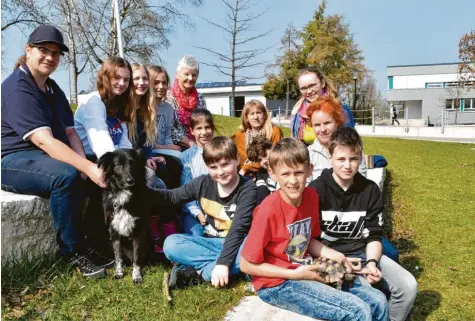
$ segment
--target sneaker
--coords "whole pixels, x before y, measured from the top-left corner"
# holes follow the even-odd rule
[[[85,252],[85,257],[90,261],[97,266],[101,268],[107,268],[113,265],[115,261],[116,260],[107,257],[99,253],[92,249],[90,249]]]
[[[105,269],[97,266],[92,262],[84,255],[80,254],[76,254],[70,259],[69,263],[76,267],[84,277],[91,278],[100,278],[105,276]]]
[[[169,279],[169,288],[184,288],[188,286],[198,285],[198,284],[202,283],[202,279],[195,269],[191,267],[182,265],[180,266],[174,265],[171,272]]]

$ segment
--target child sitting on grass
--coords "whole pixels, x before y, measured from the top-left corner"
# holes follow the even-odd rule
[[[331,165],[331,169],[324,169],[320,177],[310,183],[309,187],[315,189],[320,196],[319,201],[322,243],[329,247],[342,253],[348,257],[357,257],[362,259],[368,272],[365,278],[360,277],[362,283],[368,287],[372,284],[382,281],[380,285],[390,293],[389,307],[390,313],[390,320],[406,320],[414,302],[417,291],[417,282],[411,274],[397,263],[382,254],[381,235],[383,227],[383,203],[382,194],[376,183],[363,177],[358,171],[362,158],[362,142],[358,133],[353,128],[339,127],[331,136],[329,144],[329,161]]]
[[[278,187],[277,182],[273,181],[268,172],[268,156],[270,151],[272,147],[272,142],[266,138],[262,136],[258,136],[252,141],[247,150],[249,160],[254,163],[258,163],[260,165],[259,169],[255,172],[248,172],[255,182],[257,187],[257,205],[259,205],[264,199],[266,197],[275,191]]]
[[[320,235],[320,223],[318,214],[319,198],[317,193],[310,188],[306,188],[306,181],[312,172],[308,151],[304,144],[296,139],[287,138],[278,142],[272,149],[269,156],[269,174],[280,185],[280,189],[266,198],[254,211],[252,224],[242,252],[240,266],[242,271],[252,276],[254,289],[262,300],[272,305],[314,318],[329,320],[388,320],[387,300],[379,290],[363,286],[357,279],[349,290],[350,293],[338,290],[324,284],[324,280],[309,265],[312,261],[312,256],[316,258],[321,256],[340,262],[349,272],[359,270],[361,266],[354,266],[353,263],[359,263],[361,259],[347,258],[343,254],[325,246],[315,238]]]
[[[191,113],[190,120],[190,124],[191,132],[195,139],[196,144],[191,147],[182,153],[180,158],[183,165],[183,169],[180,180],[180,186],[187,184],[193,179],[202,175],[208,174],[208,168],[203,159],[203,147],[210,142],[214,134],[215,126],[212,115],[207,109],[196,109]],[[204,232],[203,228],[206,223],[205,215],[198,202],[195,200],[186,204],[182,209],[181,216],[184,234],[203,236]]]
[[[213,138],[203,149],[203,159],[209,170],[209,174],[200,176],[192,180],[187,184],[174,190],[155,190],[150,197],[158,203],[176,206],[194,200],[198,201],[205,215],[206,223],[204,227],[204,236],[181,234],[174,234],[166,238],[164,245],[164,252],[168,259],[175,263],[169,281],[169,287],[184,287],[204,280],[216,287],[225,287],[229,281],[229,276],[240,274],[239,261],[239,253],[244,239],[249,230],[256,201],[256,187],[252,181],[238,174],[239,158],[236,145],[229,137],[218,136]]]

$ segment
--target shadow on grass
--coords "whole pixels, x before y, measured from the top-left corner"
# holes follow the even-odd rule
[[[418,249],[419,245],[412,240],[409,235],[405,236],[406,233],[401,233],[394,230],[393,222],[394,208],[392,200],[393,200],[393,193],[395,185],[392,180],[392,174],[390,170],[387,170],[384,185],[384,192],[383,196],[384,200],[385,227],[384,234],[388,237],[392,244],[396,246],[400,254],[400,264],[414,276],[416,280],[420,278],[424,270],[423,265],[419,257],[413,254],[413,251]],[[431,313],[439,308],[442,298],[439,292],[431,290],[427,290],[418,292],[409,321],[419,321],[426,320]],[[392,238],[393,235],[402,235],[402,237]]]
[[[427,320],[431,313],[438,309],[441,305],[442,297],[440,293],[435,291],[429,290],[419,292],[415,302],[413,310],[410,316],[409,321],[422,321]]]

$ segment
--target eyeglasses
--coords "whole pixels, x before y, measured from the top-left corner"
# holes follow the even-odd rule
[[[37,48],[40,52],[42,56],[46,56],[50,55],[54,58],[56,59],[60,57],[60,56],[64,56],[64,53],[61,51],[53,51],[46,47],[42,46],[35,45],[31,45],[29,46]]]
[[[299,88],[299,89],[301,93],[305,93],[309,91],[314,90],[320,85],[320,82],[317,82],[317,83],[309,85],[310,86],[304,87]]]

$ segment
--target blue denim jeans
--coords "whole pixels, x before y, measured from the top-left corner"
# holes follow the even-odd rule
[[[163,248],[166,257],[171,261],[178,264],[192,267],[199,272],[205,281],[210,282],[211,280],[211,274],[222,251],[225,238],[216,238],[182,234],[174,234],[167,237],[165,240]],[[230,268],[230,275],[237,275],[241,273],[239,266],[239,258],[244,242],[240,246],[238,254],[234,263]]]
[[[31,195],[35,195],[46,198],[50,198],[50,203],[51,211],[56,229],[59,233],[62,243],[60,246],[63,254],[81,250],[80,246],[83,246],[84,240],[79,229],[80,212],[84,201],[83,190],[83,183],[77,170],[72,166],[54,159],[41,150],[30,150],[12,153],[2,158],[1,165],[1,189],[11,192]]]
[[[265,302],[280,308],[292,311],[312,318],[337,321],[341,320],[350,321],[370,321],[374,320],[383,321],[389,320],[387,301],[384,295],[379,291],[375,289],[363,286],[356,279],[353,286],[349,289],[349,293],[335,289],[322,283],[316,281],[298,280],[288,280],[283,283],[274,287],[267,288],[263,288],[257,291],[258,296]]]

